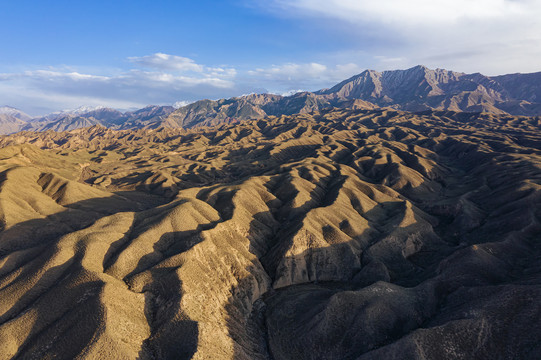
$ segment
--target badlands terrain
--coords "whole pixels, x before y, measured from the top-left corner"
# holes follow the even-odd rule
[[[303,114],[274,116],[211,127],[114,130],[98,125],[66,132],[22,132],[0,138],[0,359],[385,359],[541,359],[541,117],[429,110],[419,113],[377,108],[319,110]]]

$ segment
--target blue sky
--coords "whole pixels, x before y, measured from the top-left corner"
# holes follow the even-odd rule
[[[359,0],[318,0],[140,1],[134,0],[54,1],[0,0],[0,105],[12,105],[34,115],[86,105],[93,106],[103,105],[123,109],[137,108],[150,104],[180,104],[204,98],[232,97],[252,92],[282,93],[298,90],[314,90],[330,86],[365,69],[385,70],[407,68],[418,64],[466,72],[479,72],[491,75],[507,73],[541,71],[541,2],[537,0],[390,0],[367,1]]]

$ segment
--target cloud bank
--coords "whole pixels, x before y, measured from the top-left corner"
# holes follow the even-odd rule
[[[236,93],[235,70],[231,68],[208,67],[197,63],[189,58],[159,53],[147,56],[128,58],[128,62],[134,65],[129,69],[116,71],[110,75],[90,74],[53,67],[25,71],[17,73],[0,73],[0,97],[5,103],[21,108],[33,115],[40,115],[48,112],[71,108],[76,108],[82,105],[95,106],[103,105],[124,109],[138,108],[151,104],[172,104],[178,101],[192,101],[202,98],[232,95]]]
[[[406,24],[418,25],[423,24],[450,24],[467,19],[478,20],[494,19],[524,15],[528,15],[532,7],[537,7],[539,2],[532,0],[411,0],[407,1],[399,0],[381,0],[377,1],[357,0],[270,0],[270,6],[275,9],[295,10],[304,15],[317,15],[341,19],[353,22],[365,21],[385,22],[397,27]]]
[[[132,65],[130,69],[114,71],[109,75],[87,73],[63,68],[34,69],[17,73],[0,73],[0,97],[4,103],[17,107],[35,116],[61,110],[76,108],[83,106],[105,106],[123,109],[141,108],[149,104],[173,104],[177,106],[206,98],[216,99],[237,96],[247,93],[260,92],[283,93],[298,89],[315,90],[330,85],[363,70],[355,64],[329,66],[317,63],[273,65],[267,68],[249,69],[240,71],[230,66],[209,66],[197,63],[192,59],[185,57],[160,53],[145,56],[128,58],[128,63]]]
[[[273,65],[267,68],[258,68],[254,70],[250,70],[246,73],[254,80],[264,82],[266,86],[277,90],[281,93],[285,92],[296,91],[300,88],[315,90],[343,80],[355,74],[362,72],[364,69],[353,63],[342,64],[330,66],[314,62],[310,63],[289,63],[281,65]]]
[[[380,70],[411,66],[419,64],[468,72],[482,72],[488,75],[493,75],[514,72],[534,72],[540,70],[538,60],[541,56],[541,0],[383,0],[374,1],[364,0],[272,0],[264,2],[255,0],[260,9],[280,17],[294,17],[308,21],[315,27],[314,31],[335,31],[351,38],[351,46],[334,56],[351,59],[357,57],[358,61]]]
[[[254,59],[251,64],[241,64],[245,60],[237,58],[231,65],[204,64],[184,55],[158,52],[142,56],[127,56],[120,69],[87,68],[88,64],[32,66],[0,73],[0,101],[36,115],[79,106],[108,106],[123,109],[139,108],[151,104],[183,104],[206,98],[215,99],[257,92],[290,93],[300,90],[316,90],[330,86],[366,69],[382,70],[403,69],[420,64],[470,73],[479,72],[489,75],[540,71],[541,45],[541,4],[540,0],[298,0],[240,0],[240,4],[247,5],[264,17],[273,17],[279,25],[286,21],[290,30],[300,32],[281,38],[269,29],[269,38],[258,39],[262,45],[253,49]],[[294,49],[289,58],[284,46]]]

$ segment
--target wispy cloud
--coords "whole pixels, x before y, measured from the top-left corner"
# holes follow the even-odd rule
[[[140,67],[150,69],[153,71],[172,72],[179,74],[191,74],[200,77],[207,77],[232,78],[237,74],[236,69],[229,67],[215,67],[202,65],[197,63],[192,59],[185,57],[175,55],[171,55],[163,53],[155,53],[155,54],[139,57],[129,57],[128,60],[132,63]]]
[[[29,112],[36,114],[84,105],[104,105],[120,108],[140,107],[150,104],[169,104],[179,101],[193,101],[201,98],[231,96],[236,94],[235,84],[236,70],[230,67],[211,67],[199,64],[188,58],[159,53],[147,56],[127,59],[135,66],[130,69],[119,70],[112,74],[103,75],[74,71],[72,67],[47,68],[0,74],[0,97],[4,102],[20,107]]]
[[[193,59],[180,56],[166,54],[164,53],[155,53],[155,54],[139,57],[129,57],[128,60],[135,64],[145,67],[163,70],[173,70],[185,72],[186,71],[203,72],[204,66],[196,63]]]
[[[541,2],[537,0],[389,0],[368,1],[364,0],[270,0],[265,2],[253,0],[263,9],[281,17],[307,18],[320,31],[325,31],[325,26],[335,31],[342,30],[345,37],[357,38],[343,51],[351,54],[356,51],[363,52],[369,47],[373,57],[364,62],[373,67],[392,65],[410,66],[421,63],[433,67],[444,67],[464,71],[478,71],[490,74],[498,74],[512,72],[531,72],[541,70],[538,60],[541,56]],[[328,21],[314,21],[315,17]]]
[[[532,6],[538,3],[533,0],[412,0],[407,1],[399,0],[381,0],[377,1],[355,0],[274,0],[269,3],[272,8],[282,10],[294,10],[304,15],[314,15],[337,18],[353,22],[363,22],[370,21],[385,22],[396,25],[403,24],[447,24],[469,19],[479,20],[486,19],[492,19],[527,14]]]
[[[289,63],[253,69],[238,70],[230,66],[209,66],[197,63],[189,58],[161,53],[145,56],[128,58],[128,63],[133,65],[130,69],[110,72],[106,75],[85,72],[73,66],[52,67],[0,74],[0,97],[6,103],[20,108],[34,115],[86,105],[91,106],[108,106],[125,109],[144,106],[150,104],[186,104],[200,99],[209,98],[213,99],[236,96],[246,93],[261,92],[286,93],[300,89],[315,90],[332,85],[363,70],[355,64],[327,65],[315,62],[303,63]]]
[[[290,63],[279,65],[275,65],[265,68],[259,68],[246,72],[252,81],[259,81],[264,83],[266,87],[274,91],[282,92],[286,91],[296,90],[300,88],[312,90],[316,90],[347,78],[364,70],[354,63],[342,64],[330,66],[314,62],[310,63]]]

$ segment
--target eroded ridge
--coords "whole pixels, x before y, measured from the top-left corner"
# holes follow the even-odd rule
[[[116,131],[95,127],[68,132],[22,133],[0,137],[0,212],[2,223],[0,239],[0,358],[239,359],[345,359],[538,358],[541,354],[540,310],[541,280],[541,139],[539,118],[441,112],[415,114],[384,110],[332,110],[191,130],[171,129]]]

